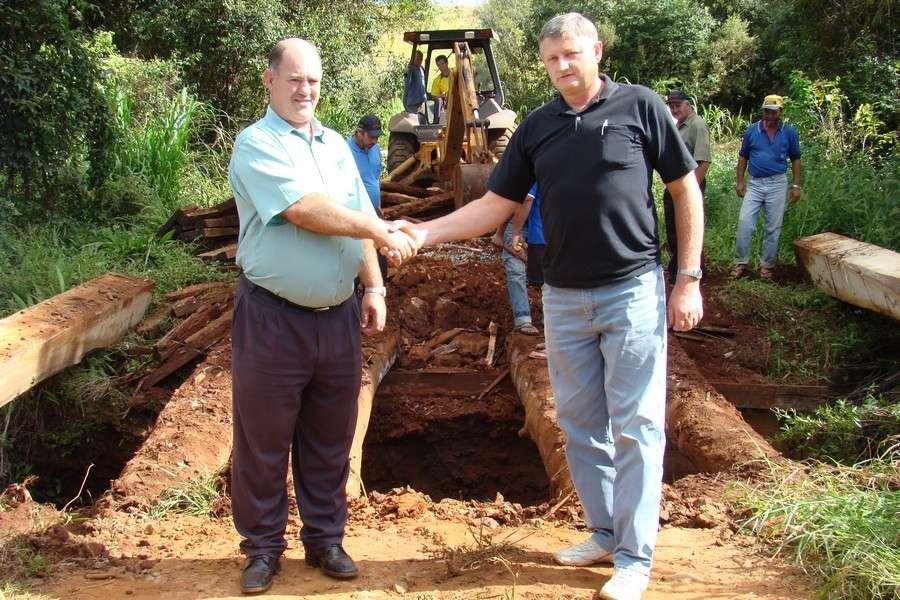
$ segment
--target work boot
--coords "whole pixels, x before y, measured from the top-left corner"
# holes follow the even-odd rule
[[[280,569],[280,562],[278,557],[267,555],[260,555],[249,558],[241,574],[241,591],[245,594],[251,594],[264,592],[271,586],[274,575],[278,573]]]
[[[554,560],[559,564],[569,566],[589,566],[601,562],[612,563],[612,554],[596,543],[592,537],[588,537],[585,541],[560,550],[554,553]]]
[[[353,560],[344,550],[340,544],[332,544],[321,550],[306,550],[305,561],[308,565],[320,568],[324,574],[330,577],[338,579],[354,579],[358,574],[358,569]]]
[[[745,275],[747,268],[746,264],[737,264],[732,268],[730,275],[733,278],[739,278]]]
[[[760,279],[768,281],[772,281],[774,276],[773,270],[769,267],[760,267],[759,274]]]
[[[601,587],[598,593],[599,598],[607,600],[640,600],[644,591],[646,590],[649,584],[649,576],[629,569],[615,568],[612,577]]]

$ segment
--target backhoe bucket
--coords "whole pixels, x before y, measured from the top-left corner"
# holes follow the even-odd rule
[[[487,179],[494,166],[493,164],[461,164],[454,171],[452,180],[453,186],[455,207],[459,208],[471,201],[484,195],[486,191],[486,185]]]

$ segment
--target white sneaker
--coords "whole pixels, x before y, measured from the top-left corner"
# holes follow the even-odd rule
[[[585,541],[563,549],[554,554],[554,558],[557,563],[561,565],[572,566],[589,566],[601,562],[612,563],[612,554],[596,543],[590,536]]]
[[[599,589],[599,598],[610,600],[640,600],[643,593],[647,588],[649,584],[649,576],[629,569],[623,569],[615,568],[612,577]]]

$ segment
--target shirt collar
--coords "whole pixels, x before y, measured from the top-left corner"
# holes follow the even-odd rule
[[[765,134],[766,134],[766,132],[764,124],[762,120],[761,120],[759,121],[758,122],[758,126],[760,133]],[[784,125],[784,121],[782,120],[783,121],[779,121],[779,125],[776,129],[776,134],[781,131]]]
[[[267,108],[265,116],[263,120],[275,133],[282,136],[287,135],[294,131],[300,134],[300,131],[281,117],[272,109],[271,104]],[[324,129],[320,122],[314,117],[312,121],[312,127],[313,137],[320,141],[324,133]]]
[[[618,89],[619,85],[605,74],[600,73],[600,78],[602,82],[601,90],[592,98],[581,112],[583,113],[588,111],[595,105],[607,99]],[[567,114],[574,115],[576,114],[563,98],[561,94],[557,94],[556,99],[558,114]]]

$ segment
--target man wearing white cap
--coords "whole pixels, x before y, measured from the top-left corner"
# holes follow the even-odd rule
[[[764,235],[759,274],[762,279],[771,280],[778,253],[778,246],[782,225],[788,186],[786,171],[788,158],[791,163],[793,179],[790,188],[791,203],[799,201],[801,194],[801,156],[798,133],[795,128],[781,122],[784,101],[782,97],[772,94],[765,97],[762,107],[762,120],[751,124],[744,134],[736,169],[736,194],[743,199],[738,223],[735,250],[735,265],[731,273],[732,277],[742,277],[748,269],[750,244],[759,212],[763,211]],[[748,165],[751,178],[749,184],[745,184],[745,175]]]

